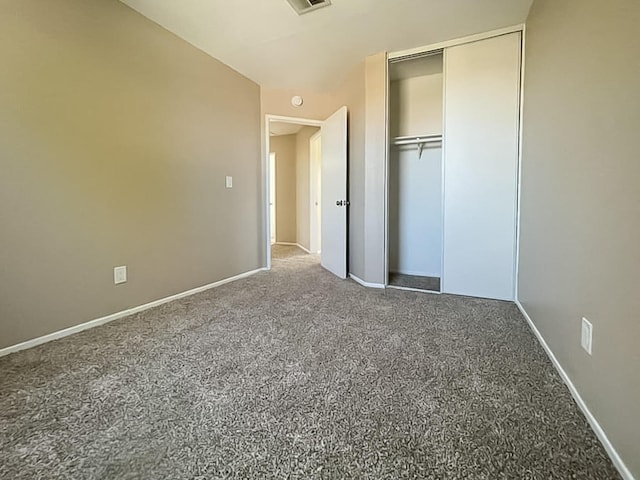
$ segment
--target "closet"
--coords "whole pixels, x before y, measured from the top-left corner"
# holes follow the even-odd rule
[[[387,193],[388,197],[388,286],[507,300],[514,299],[516,243],[521,61],[521,32],[514,32],[405,56],[389,56],[389,145]]]
[[[388,177],[389,239],[389,271],[388,282],[390,286],[440,292],[442,261],[442,143],[443,121],[443,53],[436,51],[417,58],[389,63],[389,116],[390,147]]]

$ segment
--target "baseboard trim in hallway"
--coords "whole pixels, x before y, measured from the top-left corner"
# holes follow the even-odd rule
[[[591,412],[570,378],[557,359],[542,335],[533,322],[531,318],[524,308],[520,301],[516,300],[515,302],[518,308],[526,320],[537,339],[542,346],[552,363],[569,390],[574,400],[586,418],[589,424],[606,451],[614,465],[624,480],[636,480],[608,438],[605,432],[595,417]]]
[[[118,312],[83,323],[17,344],[0,349],[0,357],[16,352],[27,349],[58,339],[92,328],[105,324],[118,319],[132,315],[169,302],[189,296],[250,276],[262,271],[266,270],[266,268],[261,268],[246,272],[215,282],[166,297],[138,306]]]
[[[311,251],[300,244],[299,243],[285,242],[276,242],[275,245],[291,246],[295,246],[299,248],[309,254],[313,253]]]

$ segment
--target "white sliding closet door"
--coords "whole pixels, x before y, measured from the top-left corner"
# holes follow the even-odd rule
[[[444,206],[443,292],[506,300],[514,299],[518,145],[521,50],[521,37],[518,32],[445,49]]]

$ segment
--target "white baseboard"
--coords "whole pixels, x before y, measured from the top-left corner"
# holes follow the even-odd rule
[[[363,280],[351,273],[349,273],[349,277],[361,285],[370,288],[385,289],[385,284],[367,282]]]
[[[567,386],[574,400],[585,416],[588,422],[605,449],[610,458],[624,480],[635,480],[632,474],[619,455],[595,417],[591,412],[582,398],[579,392],[561,365],[526,311],[520,302],[517,299],[515,302],[520,311],[525,318],[532,330],[564,382]]]
[[[313,253],[311,251],[300,244],[296,244],[296,246],[304,251],[309,254]]]
[[[248,277],[266,269],[260,268],[255,270],[250,271],[212,283],[170,296],[142,305],[134,307],[67,328],[11,346],[0,349],[0,357],[22,350],[30,348],[92,328],[96,327],[121,318],[167,303],[182,298],[214,288],[240,279]]]
[[[307,253],[311,254],[312,253],[311,251],[300,244],[299,243],[287,242],[278,242],[274,243],[277,245],[290,246],[295,246],[301,249]]]

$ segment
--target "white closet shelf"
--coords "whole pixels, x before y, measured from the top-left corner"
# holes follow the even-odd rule
[[[421,158],[424,147],[428,144],[437,143],[442,143],[442,134],[437,134],[435,135],[405,136],[399,136],[393,138],[391,143],[395,146],[410,145],[418,145],[419,158]]]

